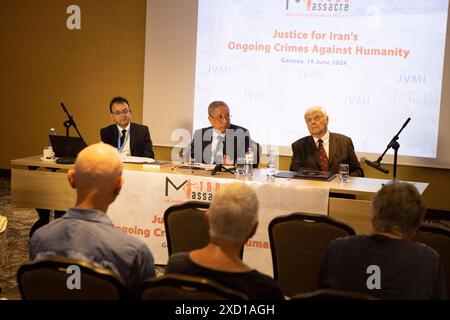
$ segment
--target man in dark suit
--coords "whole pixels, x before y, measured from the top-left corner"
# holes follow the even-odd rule
[[[154,158],[153,148],[149,130],[147,126],[134,123],[131,122],[131,108],[127,100],[122,97],[114,97],[110,103],[110,112],[115,124],[111,125],[100,130],[101,141],[110,145],[118,149],[121,154],[142,157]]]
[[[338,173],[339,169],[339,164],[349,164],[349,175],[363,177],[364,173],[355,154],[352,139],[342,134],[332,133],[328,132],[328,124],[329,120],[325,108],[314,106],[306,110],[304,117],[309,131],[311,135],[301,138],[292,144],[293,155],[291,160],[290,171],[298,171],[301,169],[311,169],[316,170],[329,171],[334,174]]]
[[[245,128],[230,123],[230,111],[228,105],[222,101],[213,101],[208,108],[208,118],[212,126],[196,130],[194,133],[192,142],[190,146],[190,154],[195,162],[211,164],[216,163],[230,164],[235,163],[237,158],[245,157],[245,153],[250,147],[254,153],[254,165],[257,161],[257,150],[253,150],[252,144],[257,145],[251,142],[249,131]]]

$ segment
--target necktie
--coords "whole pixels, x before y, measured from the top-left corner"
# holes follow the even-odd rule
[[[328,171],[329,169],[328,158],[325,150],[323,145],[323,141],[324,140],[320,139],[318,141],[318,151],[321,169],[323,171]]]
[[[214,158],[214,163],[218,164],[223,162],[223,158],[224,152],[223,153],[224,145],[224,137],[222,136],[218,136],[217,138],[218,142],[216,148]]]
[[[120,138],[120,147],[121,147],[123,146],[126,134],[126,131],[128,130],[124,129],[122,130],[122,134]]]

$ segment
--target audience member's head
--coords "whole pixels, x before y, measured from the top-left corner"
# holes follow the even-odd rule
[[[319,106],[312,106],[305,111],[304,116],[305,121],[307,125],[309,131],[311,135],[315,137],[320,138],[328,132],[328,127],[329,119],[326,111],[323,107]]]
[[[374,233],[387,233],[407,239],[412,237],[419,226],[425,215],[426,208],[417,189],[411,184],[403,182],[395,182],[386,185],[375,194],[372,203],[372,224]]]
[[[228,106],[225,102],[221,101],[213,101],[208,108],[208,118],[213,128],[223,133],[227,132],[225,131],[230,128],[230,111]]]
[[[245,243],[255,232],[258,222],[258,201],[255,192],[245,184],[237,182],[223,185],[215,195],[208,212],[208,217],[210,229],[210,234],[211,238],[218,238],[241,244]]]
[[[113,98],[110,103],[109,108],[112,118],[115,123],[122,128],[126,128],[130,122],[131,120],[131,107],[127,99],[123,97],[118,96]]]
[[[123,182],[122,177],[122,164],[117,150],[108,144],[99,143],[87,147],[80,152],[76,160],[74,169],[69,170],[68,177],[71,186],[77,190],[77,205],[84,202],[94,203],[104,205],[108,205],[113,202],[119,193]]]

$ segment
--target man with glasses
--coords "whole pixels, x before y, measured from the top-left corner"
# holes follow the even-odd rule
[[[245,156],[245,152],[250,148],[251,142],[249,131],[245,128],[232,124],[231,121],[230,109],[226,103],[222,101],[213,101],[208,108],[208,119],[211,124],[210,127],[203,128],[195,131],[190,148],[190,154],[194,161],[199,163],[216,164],[231,164],[235,163],[237,158],[241,158]],[[252,150],[255,154],[255,164],[257,160],[256,157],[257,150]]]
[[[290,171],[298,171],[302,169],[308,169],[325,171],[329,171],[334,174],[338,173],[339,169],[339,164],[349,164],[349,175],[364,177],[364,172],[360,166],[356,156],[351,138],[341,134],[328,132],[328,127],[329,119],[325,109],[319,106],[313,106],[306,110],[304,116],[308,129],[311,135],[301,138],[292,144],[293,154],[290,167]]]
[[[109,126],[101,129],[100,134],[102,142],[109,144],[118,149],[120,154],[128,156],[136,156],[141,157],[154,158],[153,148],[148,126],[138,124],[131,122],[131,108],[127,100],[122,97],[114,97],[110,103],[110,113],[115,124]]]

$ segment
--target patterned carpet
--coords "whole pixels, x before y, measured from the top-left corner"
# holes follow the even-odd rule
[[[6,178],[0,177],[0,215],[7,217],[8,221],[7,231],[7,253],[6,264],[0,266],[0,286],[3,290],[0,294],[0,299],[8,299],[13,300],[20,299],[20,295],[16,279],[16,274],[20,265],[29,261],[28,250],[29,232],[31,227],[38,217],[37,212],[33,209],[15,208],[11,206],[10,179]],[[163,275],[165,267],[161,266],[156,266],[156,272],[157,276]]]
[[[34,209],[13,208],[11,205],[10,186],[10,180],[6,178],[0,178],[0,215],[7,217],[8,221],[7,234],[7,253],[6,264],[0,267],[0,286],[3,290],[0,294],[0,298],[16,299],[20,299],[20,295],[17,287],[16,274],[19,266],[29,260],[28,255],[28,249],[29,231],[31,226],[38,217]]]

